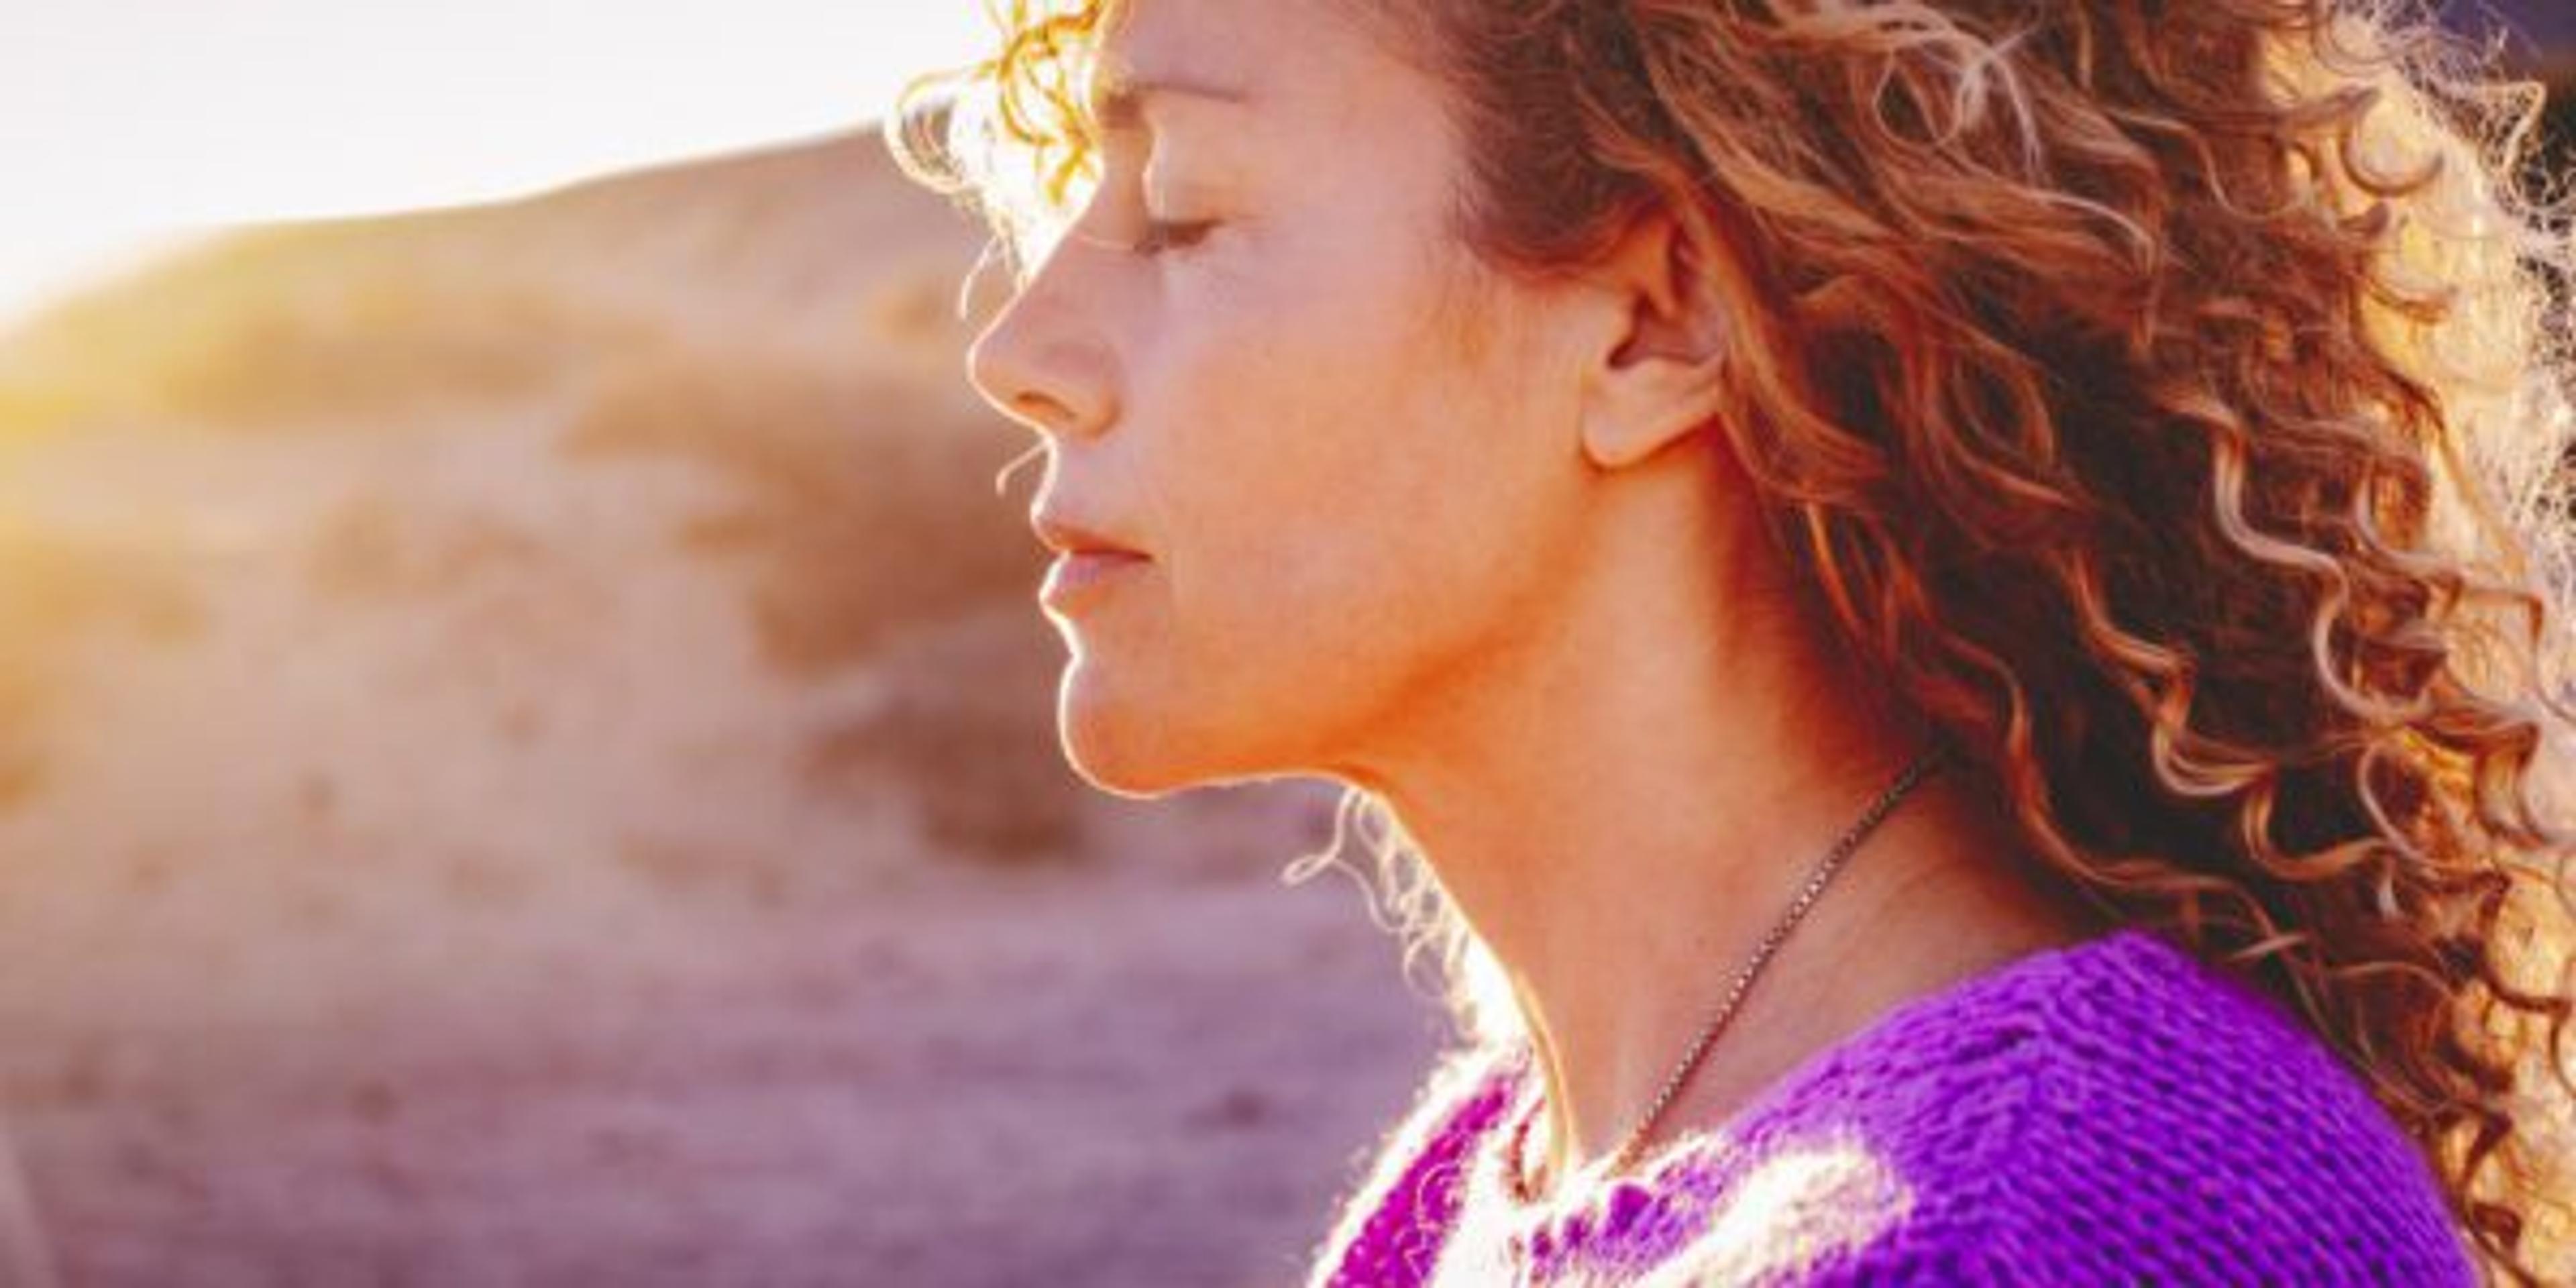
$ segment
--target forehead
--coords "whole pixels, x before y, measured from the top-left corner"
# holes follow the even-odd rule
[[[1255,71],[1263,60],[1249,55],[1248,44],[1278,38],[1284,29],[1298,26],[1299,11],[1314,8],[1312,0],[1277,0],[1273,3],[1256,3],[1245,0],[1115,0],[1099,44],[1103,66],[1129,69],[1147,75],[1169,72],[1204,76]]]
[[[1383,88],[1392,68],[1370,33],[1352,20],[1358,5],[1378,0],[1125,0],[1115,5],[1099,42],[1092,100],[1107,121],[1117,108],[1152,102],[1236,98],[1341,103]],[[1196,93],[1152,93],[1165,85]]]

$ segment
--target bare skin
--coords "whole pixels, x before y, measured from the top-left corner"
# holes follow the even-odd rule
[[[1924,745],[1919,731],[1872,715],[1790,590],[1787,571],[1755,527],[1748,483],[1708,425],[1726,378],[1729,312],[1664,217],[1639,220],[1615,254],[1575,280],[1533,285],[1475,264],[1444,223],[1462,155],[1443,114],[1443,88],[1329,6],[1241,0],[1144,0],[1108,39],[1104,62],[1135,79],[1187,79],[1225,96],[1160,95],[1112,135],[1102,185],[972,349],[969,372],[988,400],[1042,436],[1049,470],[1037,509],[1095,530],[1146,557],[1049,614],[1070,646],[1058,713],[1068,760],[1096,786],[1131,796],[1279,775],[1325,775],[1382,795],[1510,977],[1541,1056],[1547,1113],[1531,1158],[1545,1183],[1616,1149],[1810,866]],[[1870,836],[1783,948],[1651,1139],[1712,1125],[1799,1060],[1903,1001],[2096,929],[2074,901],[2017,877],[2011,830],[1950,775],[1922,783]],[[1143,242],[1148,217],[1192,226],[1169,250]]]

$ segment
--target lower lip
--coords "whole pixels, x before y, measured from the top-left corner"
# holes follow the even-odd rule
[[[1061,605],[1098,587],[1115,582],[1121,573],[1141,567],[1150,561],[1146,556],[1130,552],[1084,552],[1059,554],[1051,563],[1038,596],[1048,605]]]

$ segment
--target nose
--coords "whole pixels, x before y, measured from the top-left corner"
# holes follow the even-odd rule
[[[1043,269],[1005,304],[969,346],[966,359],[968,379],[982,397],[1004,415],[1043,434],[1059,437],[1093,434],[1108,423],[1115,410],[1110,355],[1100,337],[1051,288]]]

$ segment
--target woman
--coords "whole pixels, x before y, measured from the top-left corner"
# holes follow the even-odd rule
[[[1017,288],[969,354],[973,383],[1043,440],[1037,534],[1060,554],[1039,594],[1072,651],[1057,711],[1066,755],[1092,784],[1128,796],[1279,774],[1334,777],[1447,966],[1462,1032],[1315,1251],[1313,1284],[2470,1281],[2476,1270],[2538,1283],[2570,1193],[2549,1133],[2564,1131],[2568,822],[2549,815],[2573,723],[2553,671],[2568,589],[2566,372],[2547,310],[2571,269],[2565,219],[2511,180],[2532,106],[2398,7],[2291,0],[1598,0],[1073,0],[999,7],[1007,39],[891,131],[909,169],[993,218]]]

